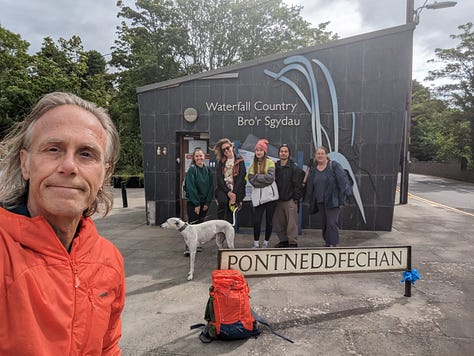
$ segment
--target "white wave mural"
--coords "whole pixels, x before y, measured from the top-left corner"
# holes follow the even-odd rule
[[[288,85],[298,95],[310,114],[311,118],[312,137],[314,149],[323,145],[323,134],[327,144],[329,152],[327,157],[337,162],[348,172],[354,182],[353,189],[353,195],[364,222],[366,222],[364,208],[360,194],[360,191],[351,166],[347,159],[339,150],[339,119],[337,95],[333,79],[327,67],[320,61],[316,59],[308,60],[305,56],[298,55],[289,57],[284,60],[285,67],[277,73],[264,69],[265,74]],[[322,125],[316,76],[314,72],[312,63],[316,64],[321,70],[329,90],[331,100],[333,123],[334,130],[332,140],[327,129]],[[301,89],[295,82],[288,78],[285,74],[292,71],[300,72],[304,76],[308,83],[310,95],[309,99],[304,95]],[[353,146],[354,140],[355,116],[356,114],[352,113],[352,138],[351,143]]]

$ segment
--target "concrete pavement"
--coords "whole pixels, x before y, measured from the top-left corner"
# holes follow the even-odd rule
[[[215,242],[208,242],[197,256],[194,281],[186,281],[189,259],[183,256],[184,243],[178,232],[146,225],[143,189],[127,189],[129,208],[122,208],[120,190],[116,191],[116,204],[109,217],[95,220],[99,231],[119,247],[125,257],[127,290],[126,305],[123,315],[123,335],[121,344],[124,355],[404,355],[472,355],[474,348],[474,216],[459,213],[410,195],[408,205],[396,206],[392,232],[342,231],[341,246],[412,245],[412,266],[419,271],[421,278],[412,289],[412,298],[404,297],[404,285],[400,283],[401,272],[391,272],[281,277],[248,278],[252,307],[259,314],[268,319],[277,331],[296,342],[292,344],[274,335],[266,327],[258,338],[231,342],[215,341],[210,344],[203,344],[198,340],[199,330],[189,330],[190,325],[204,321],[204,309],[207,302],[212,270],[216,268],[217,252]],[[301,247],[322,246],[321,232],[317,230],[305,230],[299,241]],[[250,247],[252,235],[236,234],[236,247]],[[271,245],[278,241],[273,235]]]

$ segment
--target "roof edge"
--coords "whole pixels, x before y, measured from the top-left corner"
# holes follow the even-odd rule
[[[301,48],[292,51],[269,55],[240,63],[238,63],[208,71],[189,75],[139,87],[136,88],[136,93],[138,94],[157,89],[163,89],[177,86],[182,83],[199,79],[203,79],[221,74],[272,61],[294,55],[299,55],[327,48],[340,46],[373,38],[381,37],[393,34],[394,33],[414,30],[416,26],[414,23],[411,23],[402,25],[349,37],[320,44],[313,46]]]

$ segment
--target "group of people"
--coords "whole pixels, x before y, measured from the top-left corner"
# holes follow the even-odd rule
[[[303,178],[302,172],[291,158],[290,148],[286,144],[282,144],[278,149],[279,160],[275,163],[267,157],[268,140],[262,139],[256,143],[254,159],[249,169],[248,179],[254,190],[270,186],[275,182],[278,193],[275,199],[254,206],[254,237],[253,248],[268,247],[269,241],[272,231],[276,231],[279,241],[275,246],[277,248],[298,247],[298,207],[304,191],[310,206],[310,214],[320,213],[321,218],[322,232],[326,247],[336,247],[339,242],[339,215],[340,209],[346,202],[347,198],[345,190],[345,174],[341,165],[334,161],[330,161],[326,147],[318,147],[315,151],[313,159],[309,163]],[[266,224],[265,229],[265,237],[261,247],[259,243],[262,219],[264,211]],[[260,192],[260,197],[264,193]]]
[[[256,194],[258,199],[251,199],[255,209],[254,218],[253,234],[254,234],[253,248],[267,248],[273,229],[280,240],[274,247],[297,247],[298,223],[297,213],[299,201],[301,197],[301,174],[299,169],[296,165],[290,158],[290,148],[285,144],[279,147],[279,160],[275,163],[267,156],[268,150],[268,141],[265,139],[260,139],[255,146],[255,154],[254,159],[249,168],[248,178],[253,190],[252,192],[253,198]],[[264,241],[259,245],[261,227],[263,216],[265,212],[265,232]],[[274,196],[268,198],[264,198],[266,194]]]
[[[0,354],[39,355],[91,354],[120,355],[121,319],[125,295],[125,275],[122,255],[114,245],[99,235],[91,216],[97,212],[107,215],[112,206],[113,198],[110,179],[119,156],[119,135],[107,111],[70,93],[54,92],[41,98],[24,121],[19,124],[0,142]],[[243,158],[236,153],[233,143],[224,137],[213,148],[217,158],[216,171],[216,190],[211,172],[204,164],[204,151],[196,148],[193,153],[193,164],[186,174],[187,211],[190,222],[203,222],[213,199],[217,200],[217,217],[233,223],[235,213],[240,207],[245,196],[246,176],[252,185],[257,202],[254,207],[254,248],[260,247],[260,231],[264,212],[266,217],[265,237],[261,247],[267,247],[273,229],[280,240],[275,247],[297,247],[297,211],[303,185],[308,185],[307,194],[312,213],[319,211],[323,217],[323,235],[328,247],[337,245],[339,207],[344,203],[340,188],[343,171],[339,164],[329,161],[324,148],[317,148],[313,162],[303,179],[301,172],[290,158],[291,152],[287,144],[279,147],[279,160],[275,163],[267,157],[268,141],[261,138],[255,146],[255,156],[247,174]],[[270,200],[258,200],[265,196]]]
[[[278,152],[279,158],[276,163],[267,156],[269,142],[265,139],[259,139],[254,148],[254,158],[247,173],[243,158],[236,153],[233,143],[226,137],[217,142],[213,148],[216,158],[216,189],[214,189],[213,179],[209,169],[204,164],[204,152],[199,147],[193,151],[192,164],[185,177],[186,186],[189,187],[186,194],[188,219],[191,223],[203,223],[213,198],[217,201],[217,218],[226,220],[234,224],[234,211],[240,209],[245,196],[246,176],[252,187],[253,221],[253,241],[252,248],[267,248],[273,230],[280,240],[274,248],[298,247],[298,206],[304,190],[310,206],[310,213],[317,213],[321,214],[323,238],[327,247],[335,247],[339,242],[339,208],[345,204],[346,198],[343,191],[344,183],[344,172],[339,163],[328,160],[327,151],[324,147],[318,147],[304,174],[291,158],[291,152],[288,145],[282,143]],[[265,215],[264,240],[260,242],[262,223]],[[190,255],[186,248],[185,255]]]
[[[216,189],[214,189],[214,181],[211,173],[208,167],[204,165],[205,154],[202,148],[196,148],[193,152],[191,165],[188,169],[185,176],[185,185],[186,189],[185,196],[187,203],[188,222],[192,224],[197,224],[203,222],[207,215],[209,207],[214,198],[217,203],[217,218],[228,221],[234,225],[234,213],[238,208],[239,210],[245,195],[246,175],[246,170],[244,161],[241,156],[237,156],[232,142],[227,138],[223,138],[217,142],[213,149],[217,159],[216,168]],[[185,245],[184,256],[189,256],[189,249]],[[197,251],[201,251],[202,247],[199,245]]]
[[[187,209],[188,219],[190,223],[200,223],[205,220],[210,204],[214,198],[217,203],[217,215],[218,219],[222,219],[233,223],[233,214],[234,210],[240,208],[245,195],[246,175],[246,170],[244,161],[242,157],[236,155],[233,144],[228,138],[223,138],[217,142],[213,149],[217,158],[216,169],[218,173],[216,176],[216,182],[217,186],[214,190],[214,181],[211,173],[208,167],[204,165],[205,154],[202,148],[196,148],[193,152],[191,165],[187,171],[185,177],[185,184],[186,190],[185,197],[187,201]]]

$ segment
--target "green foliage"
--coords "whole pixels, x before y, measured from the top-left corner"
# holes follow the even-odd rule
[[[455,48],[445,49],[436,48],[435,53],[438,62],[442,63],[442,68],[429,72],[428,79],[432,80],[443,79],[446,81],[438,87],[437,94],[449,101],[449,104],[461,111],[452,118],[463,131],[464,137],[469,148],[468,156],[471,163],[474,162],[474,35],[472,23],[467,23],[457,28],[463,32],[450,37],[460,42]],[[466,143],[463,140],[462,144]]]
[[[442,100],[434,98],[429,89],[414,80],[413,85],[412,118],[410,149],[412,156],[420,160],[427,161],[431,160],[438,161],[442,161],[456,159],[462,156],[469,157],[469,125],[467,121],[463,119],[463,112],[457,109],[451,108]]]
[[[191,51],[188,55],[186,67],[202,71],[230,65],[239,62],[246,61],[267,55],[283,52],[306,46],[313,45],[337,38],[337,36],[325,30],[328,23],[321,24],[316,28],[311,28],[310,24],[300,16],[301,6],[288,6],[280,0],[177,0],[178,7],[182,25],[187,31],[190,42],[188,46]]]
[[[21,120],[27,113],[35,98],[30,89],[30,75],[29,70],[31,63],[31,58],[27,52],[29,43],[21,39],[21,36],[13,33],[0,26],[0,138],[2,138],[14,122]]]
[[[135,89],[141,86],[181,76],[186,74],[177,58],[185,56],[186,32],[178,24],[178,13],[172,1],[162,0],[136,0],[136,10],[124,5],[121,1],[116,2],[119,8],[118,17],[124,18],[117,32],[118,37],[113,48],[112,57],[110,64],[118,69],[115,79],[118,90],[117,95],[111,100],[110,111],[121,137],[121,157],[116,169],[118,173],[136,174],[142,171],[140,128],[137,98]]]
[[[141,171],[141,149],[136,88],[142,86],[253,59],[259,57],[337,39],[337,35],[326,31],[327,22],[313,28],[300,15],[301,7],[297,6],[288,7],[280,0],[137,0],[134,8],[127,6],[120,0],[116,3],[119,8],[118,17],[124,19],[119,26],[110,64],[118,69],[115,80],[119,93],[111,100],[110,111],[121,135],[122,146],[121,159],[117,167],[118,172],[136,173]]]
[[[60,38],[57,44],[49,37],[44,38],[41,50],[32,56],[27,53],[29,44],[21,39],[20,35],[16,35],[0,26],[0,138],[4,135],[13,123],[23,120],[34,104],[42,95],[54,91],[65,91],[74,93],[99,105],[106,107],[114,93],[112,82],[112,76],[106,72],[106,63],[101,54],[96,51],[84,52],[80,37],[74,36],[68,40]]]
[[[116,172],[119,174],[128,174],[135,175],[142,172],[142,154],[141,141],[140,126],[138,114],[138,107],[132,102],[128,101],[126,97],[119,95],[112,100],[110,107],[110,113],[115,122],[115,123],[120,135],[121,147],[120,159],[116,167]]]
[[[166,0],[136,0],[137,10],[133,9],[118,2],[120,9],[118,16],[128,20],[122,22],[117,33],[118,37],[113,48],[112,57],[110,64],[119,69],[118,81],[120,85],[131,85],[140,86],[172,78],[183,74],[175,57],[184,54],[181,48],[186,42],[186,32],[177,24],[178,18],[177,9],[173,7],[173,2]]]

